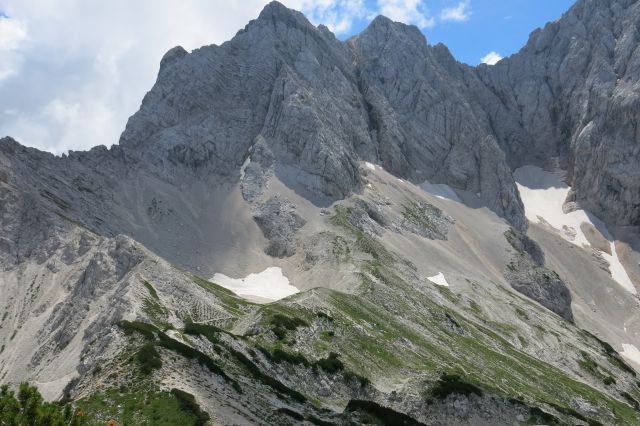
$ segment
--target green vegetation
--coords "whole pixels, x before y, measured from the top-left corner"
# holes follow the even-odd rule
[[[338,262],[343,263],[348,263],[351,259],[351,251],[348,244],[344,238],[340,236],[336,236],[332,243],[332,253]]]
[[[124,320],[118,323],[118,326],[123,330],[126,335],[131,335],[136,332],[143,335],[146,339],[153,340],[159,331],[156,327],[150,324],[136,321],[131,322]]]
[[[322,331],[320,334],[319,338],[324,341],[329,342],[331,342],[335,336],[335,332],[331,330],[327,330],[329,331]]]
[[[637,375],[634,369],[627,364],[622,358],[618,352],[608,343],[602,340],[596,336],[589,332],[585,330],[581,330],[586,336],[594,340],[599,343],[602,351],[606,356],[609,363],[626,372],[634,377]]]
[[[195,400],[194,396],[188,393],[175,388],[171,389],[171,394],[175,396],[178,401],[183,412],[191,413],[195,419],[194,426],[204,426],[208,422],[210,418],[209,414],[202,410]]]
[[[223,342],[216,333],[224,332],[232,336],[228,333],[209,325],[188,323],[185,328],[185,332],[192,335],[200,335],[206,338],[213,344],[220,344],[224,345],[227,351],[255,378],[273,389],[280,394],[288,396],[299,402],[306,402],[306,397],[300,393],[286,386],[276,379],[262,372],[254,362],[249,359],[246,355]],[[258,347],[259,350],[268,353],[266,349]]]
[[[346,412],[357,413],[362,421],[369,424],[388,426],[423,426],[424,424],[407,415],[382,406],[372,401],[356,400],[350,400],[345,409]]]
[[[147,342],[137,351],[136,358],[140,365],[141,369],[144,374],[150,374],[153,370],[162,368],[162,363],[160,355],[156,349],[155,345],[151,342]]]
[[[273,315],[269,321],[272,328],[272,330],[279,340],[283,340],[286,336],[287,330],[291,331],[295,331],[298,327],[303,326],[308,326],[307,322],[297,317],[289,317],[285,315],[277,313]]]
[[[263,348],[260,349],[268,358],[274,362],[279,364],[283,362],[287,362],[295,365],[299,365],[310,366],[311,364],[302,354],[298,353],[293,353],[277,348],[271,354]]]
[[[348,370],[345,370],[343,373],[344,378],[346,382],[356,381],[361,385],[359,386],[364,387],[370,385],[371,383],[369,379],[363,376]]]
[[[152,322],[153,324],[157,326],[163,330],[167,330],[173,328],[171,324],[166,321],[166,317],[168,316],[169,312],[164,306],[150,298],[146,298],[143,302],[143,306],[142,309]]]
[[[284,328],[288,330],[294,330],[298,327],[303,326],[308,326],[307,322],[301,319],[296,317],[292,318],[284,315],[279,314],[275,314],[271,319],[271,325],[275,327],[279,327]]]
[[[49,403],[45,402],[36,387],[24,382],[20,384],[17,395],[6,385],[0,386],[0,425],[7,426],[17,426],[38,425],[55,426],[80,425],[80,417],[73,415],[71,406],[68,404],[63,404]]]
[[[223,370],[212,358],[196,349],[169,337],[163,332],[159,330],[153,325],[139,322],[132,322],[122,320],[118,324],[127,334],[131,334],[137,332],[143,335],[149,341],[155,343],[155,335],[159,339],[156,343],[160,346],[177,353],[186,358],[195,360],[202,365],[206,367],[213,373],[222,377],[233,386],[236,391],[241,392],[240,385],[226,374]]]
[[[240,298],[229,290],[195,275],[189,275],[192,281],[199,286],[216,296],[216,297],[226,310],[235,315],[243,315],[248,308],[254,306],[252,303]]]
[[[187,322],[185,325],[184,332],[185,334],[194,335],[201,335],[207,338],[211,343],[216,344],[220,342],[219,334],[221,330],[216,327],[209,325],[202,324],[198,324],[191,322]]]
[[[138,425],[151,424],[155,426],[172,426],[176,425],[193,426],[200,426],[207,424],[205,418],[209,416],[201,410],[193,399],[193,404],[187,402],[189,398],[176,392],[166,392],[151,388],[138,387],[134,390],[110,389],[81,400],[77,401],[78,409],[84,414],[82,425],[104,426],[108,420],[113,420],[119,425]]]
[[[450,374],[444,373],[437,382],[436,385],[429,390],[429,395],[438,399],[444,399],[451,394],[456,394],[467,395],[475,394],[479,396],[483,395],[482,390],[477,386],[461,379],[460,374]]]
[[[621,396],[635,409],[638,410],[640,410],[640,403],[627,392],[621,392]]]
[[[339,354],[335,353],[336,352],[331,352],[328,357],[319,360],[314,364],[321,368],[325,371],[331,374],[334,374],[344,369],[344,364],[339,358]]]
[[[154,287],[147,281],[143,281],[143,284],[150,294],[154,299],[159,300],[159,297]]]
[[[352,208],[338,205],[334,207],[335,211],[335,215],[331,217],[331,221],[334,225],[342,227],[346,229],[352,233],[356,240],[356,245],[361,251],[370,255],[375,260],[384,264],[393,264],[395,261],[390,252],[376,239],[363,232],[362,230],[354,226],[349,223],[349,217],[352,212]]]
[[[450,302],[456,304],[460,301],[460,297],[453,293],[448,287],[440,286],[435,286],[435,289],[445,298]]]
[[[242,353],[230,347],[228,347],[233,356],[244,365],[254,377],[266,385],[269,386],[279,393],[290,397],[299,402],[304,402],[307,400],[304,395],[288,387],[276,379],[264,373],[250,360]]]
[[[408,203],[402,205],[403,209],[402,214],[404,218],[416,225],[424,229],[428,229],[434,231],[437,229],[431,218],[427,215],[422,207],[416,202],[411,201]],[[436,211],[441,211],[434,206],[432,208]]]
[[[325,319],[330,322],[333,322],[333,317],[326,313],[322,311],[318,311],[316,314],[318,318],[323,319]]]
[[[578,361],[579,366],[584,370],[590,373],[595,376],[600,377],[601,375],[598,364],[594,361],[588,353],[582,350],[581,353],[582,359]]]

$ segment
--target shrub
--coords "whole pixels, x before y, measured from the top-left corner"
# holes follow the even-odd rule
[[[154,343],[150,342],[146,342],[136,354],[136,358],[140,365],[143,373],[148,375],[154,370],[162,367],[162,362],[159,354],[155,347]]]
[[[410,426],[422,426],[424,424],[403,413],[398,412],[389,408],[384,407],[372,401],[356,400],[350,400],[345,409],[346,412],[358,412],[364,414],[367,418],[368,423],[387,425]]]
[[[155,289],[149,282],[145,281],[143,281],[143,284],[150,294],[154,299],[159,300],[159,297]]]
[[[174,388],[170,391],[176,398],[180,404],[183,411],[193,414],[195,416],[196,420],[194,424],[196,426],[203,426],[210,420],[210,416],[207,412],[203,411],[197,403],[194,396],[188,393],[178,389]]]
[[[184,333],[191,335],[201,335],[205,337],[212,343],[219,343],[220,339],[219,340],[218,334],[219,330],[215,327],[202,324],[198,324],[190,322],[185,323]]]
[[[318,360],[315,364],[316,365],[324,370],[329,373],[332,374],[344,369],[344,364],[339,359],[339,354],[335,353],[336,352],[331,352],[327,358],[322,359]]]
[[[279,364],[282,362],[288,362],[295,365],[302,365],[309,366],[310,364],[308,360],[300,353],[291,353],[278,348],[276,348],[273,352],[270,357],[271,360]]]
[[[324,312],[320,311],[319,310],[316,314],[318,318],[325,319],[330,322],[333,322],[333,317],[332,317]]]
[[[364,387],[370,384],[370,380],[367,378],[351,371],[346,370],[348,371],[344,371],[343,375],[346,382],[356,381],[359,383],[361,387]]]
[[[307,322],[300,318],[295,317],[293,318],[280,314],[275,314],[271,319],[271,324],[276,327],[282,327],[288,330],[294,330],[300,326],[308,326]]]
[[[458,394],[467,395],[475,394],[481,397],[483,393],[481,389],[473,384],[462,380],[460,376],[456,374],[448,374],[444,373],[440,378],[434,387],[432,388],[430,392],[432,396],[440,399],[444,399],[451,394]]]

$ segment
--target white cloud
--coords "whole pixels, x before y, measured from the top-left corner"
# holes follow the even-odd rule
[[[378,13],[384,15],[392,20],[415,25],[422,29],[433,27],[435,24],[435,19],[429,15],[428,11],[421,0],[377,0],[378,9]]]
[[[23,24],[19,21],[14,19],[10,19],[6,17],[0,17],[0,51],[12,50],[16,49],[25,38],[26,38],[27,34]]]
[[[14,19],[10,19],[4,16],[0,16],[0,81],[5,79],[18,72],[22,61],[21,55],[16,52],[27,37],[27,32],[25,26],[21,21]]]
[[[364,0],[281,0],[289,7],[303,11],[311,22],[315,24],[324,24],[333,32],[337,34],[342,34],[348,32],[352,27],[354,21],[366,17],[368,14]]]
[[[469,20],[471,12],[469,0],[461,0],[456,6],[449,8],[443,9],[440,14],[440,20],[444,21],[463,22]]]
[[[90,2],[83,0],[0,0],[0,9],[11,18],[0,18],[0,79],[0,124],[0,136],[11,135],[25,144],[58,153],[71,149],[86,149],[99,144],[110,145],[117,142],[129,116],[137,110],[144,95],[152,86],[157,73],[160,59],[166,51],[176,45],[181,45],[190,50],[204,45],[223,42],[229,39],[251,19],[256,17],[264,5],[265,0],[246,0],[242,2],[219,0],[166,0]]]
[[[230,39],[263,9],[268,0],[180,0],[112,0],[108,2],[91,2],[84,0],[0,0],[0,10],[10,18],[0,17],[0,136],[11,135],[24,144],[57,153],[70,149],[81,150],[101,144],[109,146],[117,142],[129,116],[137,110],[145,93],[152,87],[156,77],[160,59],[166,51],[179,44],[189,50],[213,43],[219,44]],[[282,0],[287,6],[303,11],[314,24],[323,23],[338,34],[350,31],[355,20],[368,16],[364,0]]]
[[[494,51],[491,51],[481,59],[481,63],[483,63],[489,65],[494,65],[502,59],[503,59],[501,55]]]

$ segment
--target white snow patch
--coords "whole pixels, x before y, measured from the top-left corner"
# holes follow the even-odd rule
[[[458,202],[462,202],[461,201],[455,191],[449,185],[443,184],[433,184],[426,181],[422,183],[417,186],[426,192],[427,192],[435,196],[440,199],[444,199]]]
[[[622,344],[623,350],[621,353],[624,357],[631,361],[640,366],[640,351],[635,345],[631,344]]]
[[[241,179],[243,179],[245,175],[246,168],[247,168],[251,161],[251,158],[248,156],[241,167],[240,171],[241,177]]]
[[[376,169],[374,164],[367,162],[365,162],[365,166],[370,170],[375,171],[375,169]]]
[[[558,231],[560,235],[568,241],[581,247],[587,247],[591,246],[581,228],[581,224],[586,222],[595,227],[609,241],[612,255],[601,251],[603,256],[609,263],[612,278],[632,294],[636,294],[636,289],[619,259],[616,251],[614,239],[607,229],[603,222],[584,210],[577,210],[567,213],[563,213],[563,206],[571,188],[565,182],[565,171],[558,169],[551,171],[547,171],[535,166],[525,166],[516,170],[514,175],[521,198],[525,208],[525,215],[532,222],[547,223]]]
[[[439,286],[449,287],[449,285],[445,278],[444,274],[441,272],[436,275],[432,277],[428,277],[428,280]]]
[[[288,278],[283,275],[280,267],[270,267],[259,273],[254,273],[250,274],[244,278],[232,278],[220,273],[216,273],[211,280],[213,282],[232,291],[242,297],[255,297],[272,301],[278,300],[300,292],[297,288],[289,284]]]

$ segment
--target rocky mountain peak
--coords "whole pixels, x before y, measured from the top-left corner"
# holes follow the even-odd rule
[[[164,69],[178,61],[189,53],[181,46],[176,46],[165,53],[160,62],[160,69],[159,73],[161,73]]]
[[[380,44],[392,44],[403,45],[410,44],[420,46],[426,46],[426,39],[423,33],[415,26],[394,21],[382,15],[378,15],[365,29],[362,33],[357,36],[358,39],[363,38],[370,38],[376,41]]]
[[[184,417],[166,424],[202,424],[207,410],[213,424],[369,424],[378,417],[394,424],[492,425],[535,424],[638,424],[639,388],[634,367],[640,368],[637,288],[640,270],[640,178],[640,90],[640,2],[582,0],[561,19],[534,33],[522,51],[492,67],[459,64],[444,45],[429,46],[418,28],[378,17],[360,34],[342,43],[324,26],[314,27],[303,15],[274,1],[230,41],[189,51],[177,46],[163,56],[156,82],[126,126],[118,145],[58,156],[22,146],[11,138],[0,139],[0,326],[0,376],[3,382],[35,381],[48,398],[70,397],[81,410],[89,397],[88,423],[118,420],[142,399],[157,423],[156,407],[172,407],[171,402],[197,409],[197,423],[179,408],[167,410]]]

